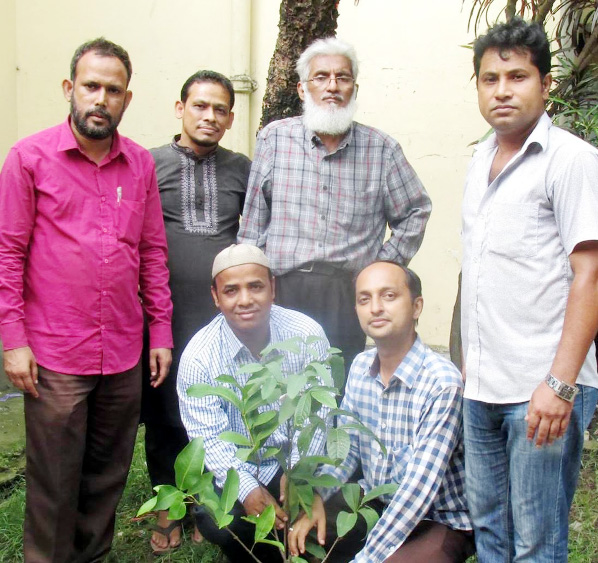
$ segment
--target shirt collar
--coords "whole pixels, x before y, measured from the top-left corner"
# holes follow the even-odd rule
[[[56,150],[66,152],[66,151],[77,150],[86,158],[88,157],[82,152],[71,127],[71,117],[69,116],[60,126],[58,148]],[[125,151],[118,130],[113,133],[112,143],[110,151],[105,159],[109,162],[122,154],[123,157],[130,161],[131,160],[129,156]]]
[[[414,386],[416,379],[422,368],[426,352],[426,347],[418,335],[411,349],[410,349],[394,372],[389,383],[389,387],[393,385],[393,380],[401,380],[409,389]],[[380,370],[380,361],[377,353],[372,357],[372,362],[369,368],[369,375],[373,378],[378,378]]]
[[[304,124],[305,134],[305,138],[307,142],[310,142],[312,147],[322,146],[323,144],[317,133],[310,129],[308,129]],[[354,135],[355,122],[353,121],[349,129],[345,134],[335,152],[337,152],[343,149],[351,143]]]
[[[522,153],[526,151],[531,145],[536,144],[540,146],[543,150],[547,150],[549,130],[552,125],[552,121],[546,112],[544,112],[538,121],[535,127],[527,138],[519,152]],[[487,139],[477,144],[474,148],[474,152],[486,150],[494,150],[497,146],[497,137],[494,131]]]
[[[193,160],[198,161],[204,160],[215,153],[218,148],[217,144],[214,149],[207,154],[203,155],[198,155],[191,149],[187,147],[182,146],[178,143],[182,135],[178,134],[173,137],[173,140],[171,144],[171,148],[177,152],[182,154]]]

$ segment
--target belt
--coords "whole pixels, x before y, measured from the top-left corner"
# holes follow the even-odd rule
[[[312,273],[326,275],[344,275],[351,276],[352,272],[341,267],[343,266],[324,262],[309,262],[302,265],[298,268],[288,273],[292,273],[296,272],[303,273]]]

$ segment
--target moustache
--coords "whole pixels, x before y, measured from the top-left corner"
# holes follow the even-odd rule
[[[109,122],[111,123],[112,122],[112,118],[108,111],[102,108],[97,108],[89,110],[85,113],[85,120],[89,117],[94,116],[100,117],[105,119]]]

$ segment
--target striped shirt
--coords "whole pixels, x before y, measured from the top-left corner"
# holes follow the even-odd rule
[[[216,396],[208,396],[201,399],[187,396],[187,388],[198,383],[227,387],[234,390],[240,397],[240,393],[234,386],[214,381],[219,375],[226,374],[233,375],[241,386],[245,385],[251,374],[236,374],[237,369],[244,364],[257,361],[229,327],[223,315],[219,315],[194,336],[185,348],[180,361],[177,383],[181,417],[190,439],[203,436],[206,451],[205,464],[208,470],[213,472],[216,485],[222,489],[229,468],[234,468],[238,471],[240,479],[239,501],[243,502],[251,491],[262,483],[266,485],[273,479],[280,467],[275,457],[263,460],[258,471],[257,465],[239,460],[235,455],[237,449],[235,445],[217,438],[224,431],[233,431],[248,436],[240,411],[228,402]],[[320,354],[320,359],[324,359],[330,346],[320,325],[304,314],[273,305],[270,317],[270,335],[272,344],[296,337],[318,336],[323,339],[313,344]],[[292,374],[303,370],[314,358],[304,351],[299,355],[284,351],[282,374]],[[279,447],[287,451],[292,448],[291,461],[298,461],[296,443],[290,444],[286,430],[281,426],[266,442],[265,447]],[[324,437],[316,432],[310,447],[310,455],[322,454],[324,447]],[[280,410],[280,401],[260,410]]]
[[[396,494],[380,497],[386,507],[381,517],[368,536],[364,549],[356,555],[354,562],[367,563],[382,562],[400,547],[421,520],[432,520],[458,530],[472,530],[472,525],[467,511],[464,487],[465,479],[462,433],[462,403],[463,383],[460,373],[451,363],[429,349],[418,337],[410,350],[394,373],[387,388],[383,385],[379,373],[379,362],[375,348],[358,355],[352,365],[341,407],[358,415],[361,421],[380,439],[387,449],[387,455],[383,454],[377,442],[350,429],[351,449],[346,462],[338,468],[327,466],[321,472],[334,475],[344,483],[361,463],[364,477],[359,483],[366,493],[376,486],[387,483],[398,483]],[[336,490],[328,489],[321,492],[324,499],[329,498]],[[352,420],[341,416],[338,424]]]
[[[432,205],[423,186],[395,140],[379,130],[354,122],[335,152],[329,153],[316,134],[304,127],[300,116],[269,123],[259,134],[256,146],[238,241],[256,245],[265,250],[275,275],[281,275],[312,261],[331,263],[355,273],[376,259],[394,259],[406,265],[420,247]],[[392,232],[390,239],[383,244],[388,223]]]

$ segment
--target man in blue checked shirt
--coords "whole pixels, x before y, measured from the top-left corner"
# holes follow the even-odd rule
[[[258,515],[270,504],[276,508],[276,524],[280,530],[288,518],[278,503],[285,484],[281,482],[282,470],[276,458],[265,459],[259,468],[253,463],[243,462],[235,456],[236,446],[217,438],[224,431],[233,431],[247,435],[240,412],[229,403],[215,396],[196,398],[187,396],[186,389],[199,382],[216,386],[215,378],[223,374],[233,374],[243,386],[251,374],[236,374],[238,366],[259,360],[261,351],[268,345],[295,337],[318,336],[322,339],[312,345],[318,348],[322,360],[326,357],[330,346],[320,325],[304,314],[273,305],[275,286],[269,262],[264,253],[255,246],[245,244],[232,245],[219,253],[214,260],[212,271],[212,296],[221,313],[190,340],[182,355],[179,366],[177,385],[182,420],[190,439],[200,436],[204,439],[206,469],[213,472],[216,486],[222,487],[229,468],[234,467],[240,475],[240,487],[239,498],[232,512],[236,520],[228,527],[250,548],[253,544],[255,526],[241,519],[245,514]],[[206,539],[220,546],[228,558],[236,563],[248,560],[247,552],[226,529],[220,530],[205,511],[199,510],[195,516],[197,528]],[[282,366],[283,373],[295,373],[302,370],[314,358],[306,352],[299,354],[286,354]],[[290,444],[286,433],[280,428],[266,443],[266,447],[279,447],[291,452],[291,462],[299,461],[296,444]],[[280,561],[279,549],[259,543],[252,551],[262,561]],[[310,447],[310,455],[322,454],[324,447],[323,436],[316,433]]]
[[[377,498],[371,505],[381,516],[366,538],[366,523],[360,516],[355,528],[336,545],[328,561],[336,563],[352,560],[361,563],[390,562],[427,563],[464,562],[474,551],[472,525],[467,511],[464,487],[465,480],[462,435],[462,403],[463,383],[460,373],[452,364],[425,346],[414,330],[423,307],[420,280],[414,272],[396,263],[380,261],[363,268],[356,280],[356,309],[362,330],[375,341],[376,347],[357,356],[351,367],[341,408],[355,413],[386,447],[386,456],[375,440],[351,430],[351,449],[346,462],[338,468],[326,467],[321,471],[346,482],[359,466],[364,471],[360,484],[366,493],[376,486],[387,483],[397,483],[396,494]],[[325,489],[315,496],[312,520],[305,515],[293,524],[289,540],[291,554],[304,553],[306,535],[316,526],[318,542],[329,549],[336,537],[335,522],[339,511],[348,509],[340,492],[335,489]]]

